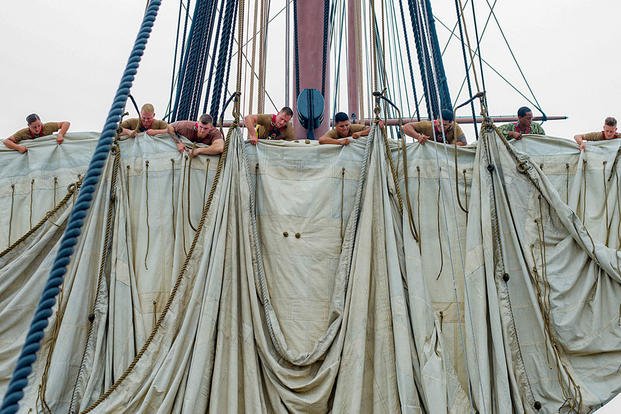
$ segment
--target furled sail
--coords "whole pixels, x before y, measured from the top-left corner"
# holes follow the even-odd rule
[[[621,390],[618,372],[621,348],[620,190],[616,140],[593,144],[583,154],[563,139],[531,137],[512,143],[503,142],[488,125],[476,146],[461,148],[432,143],[417,145],[386,140],[379,128],[345,147],[294,142],[267,142],[254,146],[243,143],[241,131],[231,129],[223,157],[185,158],[168,138],[143,136],[119,142],[110,156],[63,285],[60,299],[19,409],[58,412],[355,412],[586,412],[606,402]],[[58,245],[80,177],[95,146],[96,134],[68,134],[67,143],[38,142],[26,155],[0,150],[0,205],[2,209],[0,241],[7,249],[0,253],[0,390],[5,390]]]

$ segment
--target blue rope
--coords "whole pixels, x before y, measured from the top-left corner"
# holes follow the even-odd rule
[[[117,126],[121,118],[134,79],[161,2],[161,0],[151,0],[145,13],[143,21],[114,100],[101,135],[87,171],[54,262],[34,316],[20,356],[18,360],[0,409],[0,414],[12,414],[18,412],[19,404],[24,395],[23,389],[28,385],[28,377],[32,371],[32,365],[36,360],[42,339],[54,306],[70,260],[92,201],[94,192],[108,157]]]
[[[220,107],[223,101],[222,96],[222,88],[224,84],[224,79],[229,49],[229,42],[233,42],[234,33],[235,29],[234,18],[236,14],[235,9],[237,4],[236,0],[228,0],[224,17],[222,20],[225,27],[220,39],[220,44],[218,62],[212,95],[210,114],[216,119],[218,119]]]

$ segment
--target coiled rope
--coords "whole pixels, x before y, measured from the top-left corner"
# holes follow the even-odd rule
[[[145,14],[121,81],[94,154],[92,158],[66,229],[45,287],[40,299],[21,353],[19,357],[0,409],[0,414],[12,414],[18,411],[20,402],[24,395],[24,389],[28,384],[28,377],[32,371],[32,365],[36,360],[48,321],[54,307],[58,293],[79,236],[103,168],[107,160],[115,133],[122,114],[135,76],[161,2],[160,0],[151,0]]]

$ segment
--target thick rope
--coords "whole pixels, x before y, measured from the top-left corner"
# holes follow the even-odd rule
[[[70,403],[70,407],[69,411],[73,413],[78,410],[77,406],[81,397],[79,390],[85,372],[89,346],[93,338],[94,328],[97,315],[96,309],[102,290],[102,283],[105,276],[105,270],[109,263],[112,246],[113,236],[113,232],[114,214],[116,210],[116,196],[118,173],[120,169],[120,148],[116,144],[112,150],[114,154],[114,160],[112,170],[112,174],[108,198],[109,198],[105,225],[104,242],[100,258],[100,262],[94,299],[92,301],[88,314],[88,325],[87,332],[78,373],[76,377]],[[46,385],[45,381],[42,385]],[[46,364],[46,371],[48,367]],[[43,401],[45,396],[43,395]]]
[[[6,249],[0,252],[0,258],[4,256],[11,251],[18,245],[27,239],[31,235],[35,232],[47,221],[53,216],[69,201],[81,184],[81,180],[68,186],[68,191],[64,198],[52,209],[46,213],[40,221],[26,233],[23,235]]]
[[[35,361],[50,317],[61,285],[80,233],[103,168],[107,160],[114,136],[128,97],[130,88],[132,84],[160,5],[161,0],[151,0],[143,18],[142,24],[131,53],[113,103],[75,204],[47,282],[39,302],[23,347],[15,368],[0,410],[0,414],[12,414],[18,411],[20,402],[24,395],[24,389],[28,384],[28,377],[32,371],[32,366]]]
[[[195,234],[189,251],[185,258],[177,276],[174,285],[163,309],[149,336],[130,364],[112,385],[91,405],[81,412],[81,414],[89,413],[110,396],[123,382],[133,370],[149,347],[158,331],[162,325],[175,298],[196,247],[204,226],[213,201],[214,195],[220,179],[221,172],[226,162],[231,135],[235,128],[231,128],[225,142],[225,146],[222,154],[220,157],[209,195],[206,203],[203,207],[201,218],[198,225],[198,230]]]

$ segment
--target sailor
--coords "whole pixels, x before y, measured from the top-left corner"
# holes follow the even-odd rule
[[[181,135],[193,142],[207,145],[207,147],[195,147],[189,151],[191,158],[201,154],[210,155],[214,155],[221,154],[224,149],[224,140],[221,131],[213,125],[213,119],[211,115],[207,114],[203,114],[197,122],[187,120],[177,121],[169,125],[169,132],[175,142],[178,149],[181,152],[185,151],[185,145],[177,136],[177,134]]]
[[[503,125],[498,128],[499,132],[507,139],[514,139],[518,140],[521,139],[523,134],[531,134],[546,135],[540,124],[532,122],[533,115],[531,109],[527,107],[520,107],[517,112],[518,120],[517,122]]]
[[[370,131],[370,127],[359,124],[352,124],[347,114],[343,112],[335,113],[334,120],[334,128],[322,136],[318,140],[320,144],[327,144],[348,145],[350,142],[349,137],[356,139],[362,136],[367,136]]]
[[[33,139],[50,135],[57,131],[58,132],[56,139],[57,143],[61,145],[64,140],[64,136],[70,126],[70,122],[66,121],[58,122],[52,122],[42,123],[39,116],[33,113],[27,116],[26,119],[28,127],[21,129],[3,141],[6,146],[21,153],[24,153],[28,151],[27,147],[18,143],[21,141],[27,139]]]
[[[155,113],[153,105],[149,103],[142,105],[140,113],[140,118],[131,118],[123,121],[120,126],[121,131],[119,132],[119,136],[127,136],[130,138],[134,138],[139,132],[146,132],[146,134],[152,136],[160,134],[166,134],[168,131],[168,124],[161,120],[156,120],[154,117]]]
[[[595,141],[615,139],[621,137],[621,134],[617,132],[617,120],[613,117],[607,117],[604,122],[603,130],[598,132],[594,132],[576,135],[575,134],[574,138],[581,152],[585,149],[586,141]]]
[[[248,131],[248,139],[251,144],[256,144],[259,139],[274,139],[295,140],[295,135],[292,123],[290,122],[294,112],[288,107],[283,107],[278,114],[261,114],[247,115],[244,119],[244,123]]]
[[[438,142],[463,146],[467,144],[465,135],[460,127],[455,121],[453,111],[449,109],[443,109],[439,118],[433,121],[421,121],[408,123],[403,126],[403,132],[407,135],[412,137],[417,140],[420,144],[424,144],[427,140],[434,139]]]

